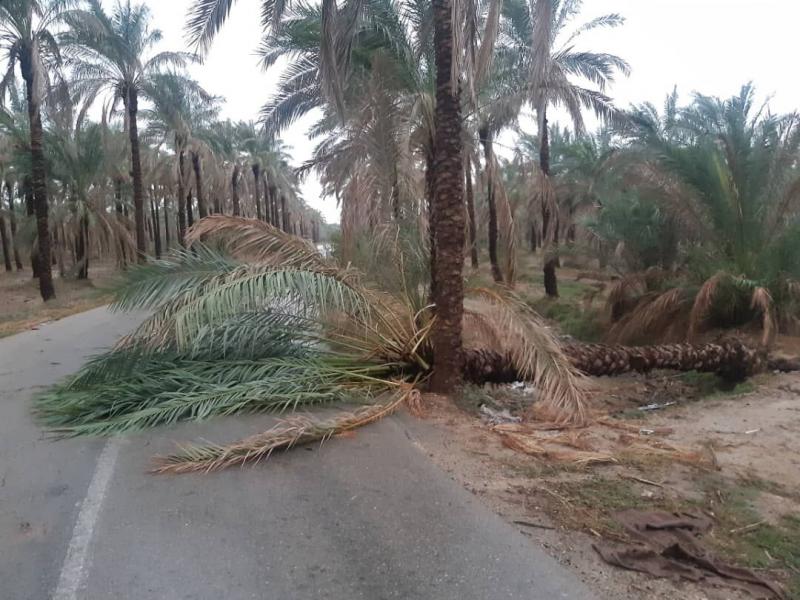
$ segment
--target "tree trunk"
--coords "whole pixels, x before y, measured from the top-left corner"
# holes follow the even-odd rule
[[[199,218],[202,219],[208,215],[204,194],[202,175],[201,159],[199,153],[193,151],[191,153],[191,157],[195,178],[195,184],[197,201]]]
[[[479,131],[480,141],[484,148],[485,170],[487,181],[487,200],[489,211],[489,224],[488,237],[489,255],[492,275],[495,282],[499,283],[503,283],[503,276],[499,266],[497,245],[498,241],[498,229],[495,190],[494,182],[495,170],[495,162],[492,145],[492,136],[487,125],[483,125]]]
[[[35,213],[33,189],[30,176],[25,175],[23,186],[24,191],[26,215],[30,218],[35,217]],[[32,278],[39,278],[39,262],[38,243],[33,243],[31,250],[30,259],[32,271]]]
[[[256,163],[252,163],[251,167],[254,178],[254,199],[256,211],[256,216],[258,220],[263,220],[262,211],[260,201],[260,164]]]
[[[239,194],[239,187],[240,165],[234,165],[231,181],[233,212],[233,216],[240,216],[241,212]]]
[[[145,262],[146,254],[145,214],[143,192],[143,184],[137,119],[138,115],[138,91],[133,87],[128,87],[123,95],[128,115],[128,124],[131,153],[131,160],[133,188],[134,214],[137,251],[137,260],[141,263]]]
[[[33,200],[33,207],[36,215],[38,256],[36,262],[36,275],[38,275],[40,293],[44,302],[56,297],[52,279],[51,246],[49,227],[46,163],[43,147],[43,134],[38,87],[41,83],[42,75],[39,71],[38,48],[35,41],[32,46],[24,47],[20,56],[22,74],[26,84],[26,95],[30,129],[31,185]]]
[[[163,218],[164,222],[165,242],[165,247],[167,251],[169,251],[171,240],[170,228],[169,219],[169,201],[167,196],[165,194],[163,201],[163,208],[164,214]]]
[[[632,372],[647,372],[657,369],[706,372],[714,373],[731,382],[739,381],[768,367],[769,363],[761,353],[737,341],[697,345],[687,344],[674,344],[636,347],[630,346],[610,346],[599,344],[571,344],[562,347],[563,351],[575,368],[590,376],[609,376]],[[467,349],[465,353],[464,375],[467,380],[476,383],[509,383],[519,379],[508,354],[491,349]]]
[[[12,247],[14,260],[17,271],[20,271],[24,268],[20,257],[17,238],[17,225],[15,208],[14,203],[14,199],[13,186],[10,180],[6,180],[5,184],[8,197],[10,229],[11,233],[11,245]]]
[[[453,46],[452,0],[433,0],[434,36],[434,47],[436,71],[436,92],[434,150],[433,199],[432,211],[436,257],[433,267],[436,289],[433,299],[436,307],[436,318],[432,331],[434,367],[430,386],[433,392],[446,393],[457,391],[462,382],[463,258],[465,243],[464,179],[462,153],[462,126],[459,88],[452,82]]]
[[[0,240],[2,244],[3,257],[4,261],[5,269],[8,272],[13,272],[13,267],[11,257],[11,253],[5,219],[1,213],[0,216]]]
[[[88,279],[89,259],[89,226],[88,215],[83,214],[79,221],[79,230],[77,238],[77,243],[76,254],[79,267],[77,273],[77,279],[84,280]]]
[[[116,178],[114,182],[115,188],[115,211],[119,225],[127,231],[127,226],[125,222],[123,209],[122,196],[122,181],[120,178]],[[127,253],[125,241],[121,239],[119,240],[120,266],[124,271],[127,265]]]
[[[278,192],[276,187],[273,184],[270,188],[270,201],[271,221],[276,228],[280,222],[280,218],[278,204]]]
[[[187,225],[190,229],[194,223],[193,200],[192,191],[193,190],[189,189],[186,196]]]
[[[161,237],[160,228],[160,220],[157,202],[155,198],[154,190],[150,189],[150,198],[151,218],[153,226],[154,247],[156,258],[160,260],[162,253]]]
[[[264,193],[264,220],[271,225],[277,226],[277,221],[272,221],[272,213],[269,194],[270,186],[267,177],[266,172],[262,177],[263,181],[261,182],[262,186],[262,190]]]
[[[544,254],[543,278],[546,295],[550,297],[558,297],[558,290],[556,268],[558,261],[557,253],[558,245],[558,230],[559,226],[557,214],[552,214],[546,201],[542,203],[542,218],[543,234],[548,249]],[[550,152],[548,123],[545,112],[542,119],[540,150],[540,168],[545,177],[550,178]],[[547,239],[551,226],[554,233],[551,239]]]
[[[181,246],[185,248],[185,236],[187,224],[187,209],[186,196],[184,186],[185,162],[185,155],[184,150],[180,150],[178,154],[178,228],[178,241]]]
[[[283,231],[289,233],[291,226],[291,219],[287,205],[287,199],[285,195],[281,194],[280,202],[281,206],[282,217],[283,225],[282,223]]]
[[[479,266],[478,258],[477,239],[476,220],[475,215],[474,198],[471,168],[471,161],[467,158],[465,166],[466,199],[469,230],[469,237],[471,265],[474,270]]]

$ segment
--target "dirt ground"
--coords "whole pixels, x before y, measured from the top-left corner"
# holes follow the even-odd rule
[[[624,539],[612,518],[616,510],[635,508],[701,512],[712,518],[715,524],[706,545],[719,557],[785,585],[791,598],[800,598],[800,540],[795,538],[800,529],[784,529],[788,518],[795,527],[800,519],[800,374],[765,375],[732,390],[720,391],[708,377],[660,373],[591,380],[593,404],[600,414],[610,415],[611,426],[596,424],[581,433],[572,433],[576,459],[558,453],[530,455],[510,447],[502,428],[519,429],[518,425],[494,426],[481,420],[480,404],[514,413],[530,392],[503,388],[468,388],[458,408],[442,398],[428,396],[428,417],[442,434],[424,441],[425,449],[434,461],[524,532],[535,537],[556,558],[573,569],[602,597],[611,600],[634,598],[718,600],[752,597],[729,588],[658,579],[613,567],[602,561],[592,545],[601,538]],[[556,437],[559,432],[529,431],[525,435],[536,443]],[[608,461],[579,462],[583,452],[608,457]],[[676,403],[651,412],[639,410],[640,405]],[[652,454],[636,449],[643,443],[664,449]]]
[[[109,295],[102,288],[113,278],[115,271],[114,262],[95,262],[90,265],[89,275],[91,279],[82,281],[68,278],[62,278],[54,271],[54,284],[57,298],[46,303],[41,300],[37,280],[33,279],[29,268],[19,272],[0,272],[0,338],[36,327],[45,322],[55,320],[105,304],[109,301]]]

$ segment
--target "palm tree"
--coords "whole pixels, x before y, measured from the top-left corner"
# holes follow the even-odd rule
[[[68,20],[70,28],[63,38],[79,91],[91,100],[104,93],[110,94],[112,109],[120,100],[125,107],[126,125],[130,144],[135,226],[138,257],[139,261],[144,261],[146,252],[145,216],[140,145],[138,129],[139,96],[147,96],[154,76],[167,67],[183,67],[195,60],[196,56],[185,52],[165,52],[153,53],[154,48],[162,39],[161,31],[150,28],[150,11],[145,4],[132,5],[130,1],[118,0],[111,14],[107,14],[98,0],[88,0],[88,9],[72,15]]]
[[[583,110],[591,110],[602,120],[610,120],[616,114],[610,98],[604,93],[618,71],[627,75],[630,67],[623,59],[612,54],[576,50],[575,42],[581,34],[599,28],[621,26],[625,21],[619,14],[610,14],[598,17],[575,29],[571,35],[567,35],[567,27],[580,10],[583,0],[536,0],[529,3],[522,0],[507,0],[503,6],[505,20],[504,35],[499,43],[498,53],[512,66],[512,72],[523,74],[525,100],[536,111],[539,129],[539,164],[543,180],[541,187],[542,225],[543,234],[552,246],[543,266],[545,290],[548,296],[558,296],[556,271],[559,224],[554,193],[548,184],[550,175],[550,149],[547,111],[550,106],[561,106],[567,110],[575,131],[580,134],[584,131]],[[574,83],[570,78],[582,78],[597,86],[597,91]]]
[[[25,83],[30,135],[31,181],[36,218],[38,255],[36,268],[41,296],[46,301],[56,297],[52,279],[50,233],[48,219],[47,175],[43,143],[43,132],[41,106],[48,79],[47,68],[60,65],[61,59],[60,50],[52,29],[67,14],[67,10],[74,3],[69,0],[14,0],[0,4],[0,46],[7,56],[7,70],[0,83],[0,98],[4,97],[9,87],[13,84],[15,70],[18,63]]]
[[[198,150],[190,150],[196,137],[195,133],[216,117],[218,110],[217,100],[207,92],[195,81],[183,75],[171,72],[152,74],[141,87],[152,104],[152,108],[142,112],[148,124],[145,132],[147,138],[161,143],[170,143],[175,153],[177,180],[179,242],[184,245],[186,226],[185,159],[189,152],[194,166],[196,156],[195,177],[199,180],[198,174],[200,170]],[[198,195],[202,194],[201,188],[198,184]]]
[[[683,242],[691,249],[685,257],[686,273],[659,278],[658,293],[636,304],[635,308],[619,326],[642,333],[668,315],[673,323],[678,315],[688,313],[684,333],[690,338],[709,320],[727,324],[761,318],[764,331],[762,343],[768,345],[775,330],[794,321],[800,299],[800,270],[795,258],[800,250],[800,226],[796,211],[800,198],[800,171],[796,165],[800,149],[800,115],[774,115],[764,108],[755,106],[754,89],[748,84],[736,95],[726,100],[697,94],[691,104],[681,110],[668,101],[666,117],[660,118],[651,106],[638,107],[631,116],[629,130],[631,163],[626,171],[641,193],[647,194],[682,227]],[[638,283],[627,288],[642,289]]]
[[[434,48],[436,75],[436,102],[434,120],[434,167],[432,176],[433,188],[432,206],[430,218],[433,244],[432,281],[434,285],[432,297],[436,307],[436,319],[432,333],[433,352],[435,367],[430,387],[435,391],[446,393],[456,389],[462,381],[462,327],[464,306],[463,269],[463,253],[465,242],[464,223],[464,179],[462,154],[462,130],[459,82],[454,80],[453,65],[458,50],[454,45],[454,30],[452,0],[433,0]]]

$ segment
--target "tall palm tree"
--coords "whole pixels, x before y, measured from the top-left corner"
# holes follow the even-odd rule
[[[452,0],[433,0],[434,48],[436,75],[436,102],[434,120],[435,127],[432,211],[430,216],[434,258],[432,264],[433,298],[436,308],[436,318],[432,332],[433,353],[435,367],[430,386],[434,391],[449,392],[461,384],[463,363],[462,330],[464,308],[463,267],[463,253],[465,244],[464,183],[462,152],[462,130],[459,81],[454,80],[453,64],[457,50],[455,46]]]
[[[0,98],[4,97],[7,89],[13,84],[15,70],[18,63],[26,86],[26,95],[30,132],[31,183],[37,227],[38,258],[36,268],[41,296],[46,301],[56,297],[52,280],[50,235],[48,219],[47,175],[43,143],[43,132],[41,106],[48,79],[48,68],[59,65],[62,61],[59,47],[53,32],[53,27],[68,14],[68,9],[75,3],[70,0],[10,0],[0,3],[0,47],[6,54],[7,70],[0,83]]]
[[[590,110],[602,120],[610,120],[616,113],[610,98],[605,93],[607,86],[613,82],[616,73],[629,74],[629,64],[614,54],[576,50],[576,41],[582,34],[595,29],[621,26],[625,19],[616,13],[598,17],[574,29],[570,35],[568,27],[582,7],[582,0],[506,0],[503,6],[504,18],[503,35],[497,52],[513,67],[511,73],[523,73],[525,101],[536,111],[539,129],[539,164],[543,181],[541,187],[542,229],[552,246],[543,266],[545,291],[550,296],[558,296],[556,269],[559,225],[554,192],[548,184],[550,175],[550,149],[548,123],[548,107],[560,106],[567,110],[576,133],[584,132],[583,110]],[[586,80],[598,89],[585,87],[575,82],[575,78]]]
[[[194,80],[178,73],[168,72],[152,74],[141,87],[152,104],[152,108],[143,112],[143,116],[147,120],[146,137],[161,144],[166,143],[171,144],[175,154],[178,189],[178,217],[179,241],[183,245],[186,228],[185,160],[198,130],[217,116],[218,110],[216,99],[207,92]],[[192,161],[196,152],[192,152]]]
[[[140,96],[147,96],[152,78],[167,67],[184,67],[195,59],[194,55],[184,52],[154,52],[154,47],[163,39],[160,30],[150,28],[151,13],[145,4],[132,5],[130,1],[118,0],[110,15],[105,12],[99,0],[87,0],[89,8],[69,17],[70,30],[62,37],[80,92],[92,100],[102,94],[110,94],[112,109],[120,100],[124,106],[131,153],[131,166],[138,260],[144,262],[146,251],[145,216],[138,120]]]

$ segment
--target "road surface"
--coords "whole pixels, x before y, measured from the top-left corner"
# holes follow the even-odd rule
[[[266,464],[207,475],[153,476],[145,473],[151,455],[172,449],[174,441],[203,437],[216,441],[234,440],[267,427],[269,417],[231,418],[107,440],[46,441],[30,416],[31,399],[37,390],[76,370],[86,357],[107,346],[133,326],[140,316],[112,314],[101,307],[0,341],[0,599],[9,600],[192,599],[196,600],[295,599],[368,600],[391,599],[587,599],[593,597],[576,577],[543,552],[537,543],[507,524],[432,464],[414,442],[416,425],[393,417],[357,432],[354,437],[275,456]]]

